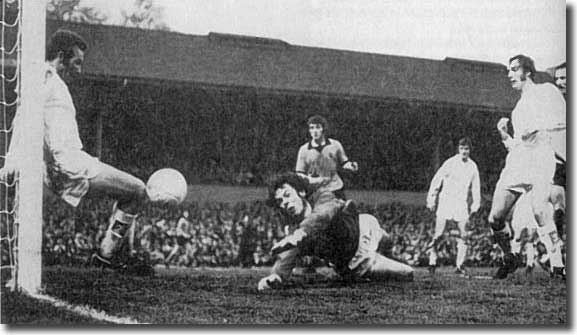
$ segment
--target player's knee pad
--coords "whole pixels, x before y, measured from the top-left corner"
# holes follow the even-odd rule
[[[112,214],[110,218],[109,229],[113,234],[120,238],[123,236],[130,227],[136,221],[137,215],[129,214],[118,208],[118,201],[113,206]]]

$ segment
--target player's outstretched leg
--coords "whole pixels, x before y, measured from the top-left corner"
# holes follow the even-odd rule
[[[104,266],[108,266],[117,267],[118,264],[114,264],[113,258],[121,243],[124,236],[131,226],[136,223],[136,219],[143,205],[147,200],[145,183],[137,178],[127,173],[106,164],[102,164],[102,171],[95,177],[90,180],[90,194],[107,195],[115,199],[107,230],[103,239],[99,247],[98,253],[93,256],[94,262],[99,263]],[[138,272],[149,272],[144,270],[145,266],[138,264]],[[129,268],[132,264],[126,264]]]
[[[413,281],[414,277],[414,269],[408,265],[392,259],[386,257],[377,253],[374,258],[374,260],[368,270],[365,276],[371,279],[378,280],[390,280]]]

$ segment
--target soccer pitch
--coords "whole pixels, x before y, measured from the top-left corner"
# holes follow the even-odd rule
[[[474,278],[465,278],[453,273],[453,268],[440,268],[432,278],[424,268],[417,268],[414,282],[362,283],[348,284],[317,274],[297,274],[285,288],[264,293],[257,292],[257,280],[269,272],[266,268],[243,269],[239,268],[171,268],[157,267],[154,277],[135,277],[92,268],[46,267],[43,272],[44,294],[67,303],[67,307],[8,292],[2,292],[2,323],[46,325],[119,323],[128,322],[158,324],[205,324],[224,325],[228,324],[251,325],[264,324],[365,325],[490,324],[567,326],[567,283],[551,279],[540,269],[528,276],[522,269],[506,280],[485,279],[495,270],[487,268],[471,268]],[[92,311],[84,315],[77,313],[78,309]],[[110,318],[97,317],[104,314]]]

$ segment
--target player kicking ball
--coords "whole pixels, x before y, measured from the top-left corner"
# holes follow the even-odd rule
[[[82,37],[75,33],[67,30],[59,30],[51,36],[47,46],[45,67],[43,77],[42,90],[37,97],[43,99],[44,131],[44,161],[46,169],[44,179],[47,187],[69,204],[76,207],[85,195],[96,197],[106,195],[115,199],[107,231],[99,247],[98,252],[94,254],[92,260],[95,264],[106,267],[119,268],[119,264],[115,264],[114,257],[124,236],[136,220],[138,213],[147,201],[162,202],[166,200],[155,194],[155,200],[151,198],[144,182],[138,178],[100,161],[85,152],[79,134],[76,118],[76,110],[68,87],[82,74],[85,52],[89,47]],[[21,165],[26,164],[26,157],[21,155],[20,145],[25,139],[25,125],[20,122],[18,113],[13,122],[14,126],[13,136],[4,166],[0,171],[0,179],[6,180],[17,174]],[[152,268],[138,259],[132,259],[124,269],[137,274],[149,274]]]
[[[313,192],[307,180],[294,173],[287,173],[274,178],[270,184],[268,204],[299,220],[299,228],[274,245],[271,252],[278,256],[270,275],[260,280],[258,284],[258,291],[268,290],[279,287],[288,280],[296,264],[297,259],[302,256],[316,256],[329,261],[340,276],[348,280],[373,280],[380,281],[392,279],[412,281],[414,270],[409,266],[381,255],[377,251],[380,242],[387,234],[381,228],[377,219],[370,214],[359,214],[351,201],[346,202],[335,197],[334,193],[329,191]]]

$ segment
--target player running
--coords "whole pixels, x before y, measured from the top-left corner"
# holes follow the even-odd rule
[[[536,71],[532,58],[519,54],[510,59],[508,76],[513,88],[521,91],[521,97],[511,114],[514,138],[507,133],[509,119],[505,118],[500,119],[497,125],[501,138],[509,151],[506,161],[495,190],[489,220],[496,241],[504,253],[503,266],[499,268],[494,277],[499,280],[505,278],[517,268],[520,263],[518,257],[511,252],[510,237],[505,223],[507,215],[521,194],[527,192],[531,199],[531,208],[538,224],[538,233],[550,256],[551,266],[553,273],[562,273],[564,267],[561,255],[562,244],[553,221],[553,211],[550,201],[551,188],[555,167],[555,158],[551,143],[550,132],[558,128],[559,115],[565,113],[565,100],[556,87],[548,83],[536,84],[532,81]]]
[[[259,281],[258,287],[260,291],[278,287],[288,280],[299,256],[308,255],[317,256],[330,262],[338,274],[349,280],[369,279],[374,280],[384,280],[395,278],[409,281],[413,280],[413,269],[409,266],[381,255],[377,251],[380,242],[387,234],[381,228],[377,219],[370,214],[359,214],[351,201],[346,202],[327,190],[314,192],[307,180],[293,173],[276,176],[269,186],[269,205],[278,208],[288,215],[300,220],[299,228],[274,245],[271,252],[279,255],[271,274]]]
[[[113,258],[126,232],[135,222],[140,209],[147,200],[146,188],[143,181],[129,174],[100,161],[85,152],[80,138],[76,117],[76,110],[68,88],[82,73],[85,53],[89,47],[82,37],[75,33],[67,30],[59,30],[51,36],[47,45],[44,78],[39,98],[43,99],[45,183],[50,189],[70,205],[76,207],[84,196],[89,194],[93,196],[108,195],[115,199],[108,228],[97,253],[93,257],[94,262],[103,266],[116,267]],[[14,133],[4,167],[0,171],[0,178],[6,180],[19,171],[20,165],[26,164],[26,158],[21,156],[20,144],[25,140],[25,125],[20,122],[18,115],[14,120]],[[152,269],[132,261],[130,269],[147,274]]]
[[[445,161],[432,179],[427,198],[427,208],[432,211],[436,209],[436,220],[433,238],[430,245],[429,272],[433,274],[437,265],[437,248],[445,229],[447,221],[451,220],[457,223],[459,234],[457,241],[456,274],[467,275],[464,265],[468,248],[468,233],[466,229],[470,216],[479,210],[481,201],[479,172],[476,164],[470,157],[470,152],[472,148],[471,140],[466,137],[459,140],[457,154]],[[467,201],[470,192],[473,200],[470,209]]]
[[[326,137],[329,128],[328,121],[323,117],[319,115],[314,115],[308,119],[307,123],[311,140],[303,145],[299,148],[295,170],[297,174],[308,179],[310,185],[316,187],[321,191],[330,191],[335,193],[336,197],[343,199],[345,198],[343,190],[344,183],[337,172],[338,167],[354,172],[358,171],[358,163],[349,160],[340,142],[334,139]]]

